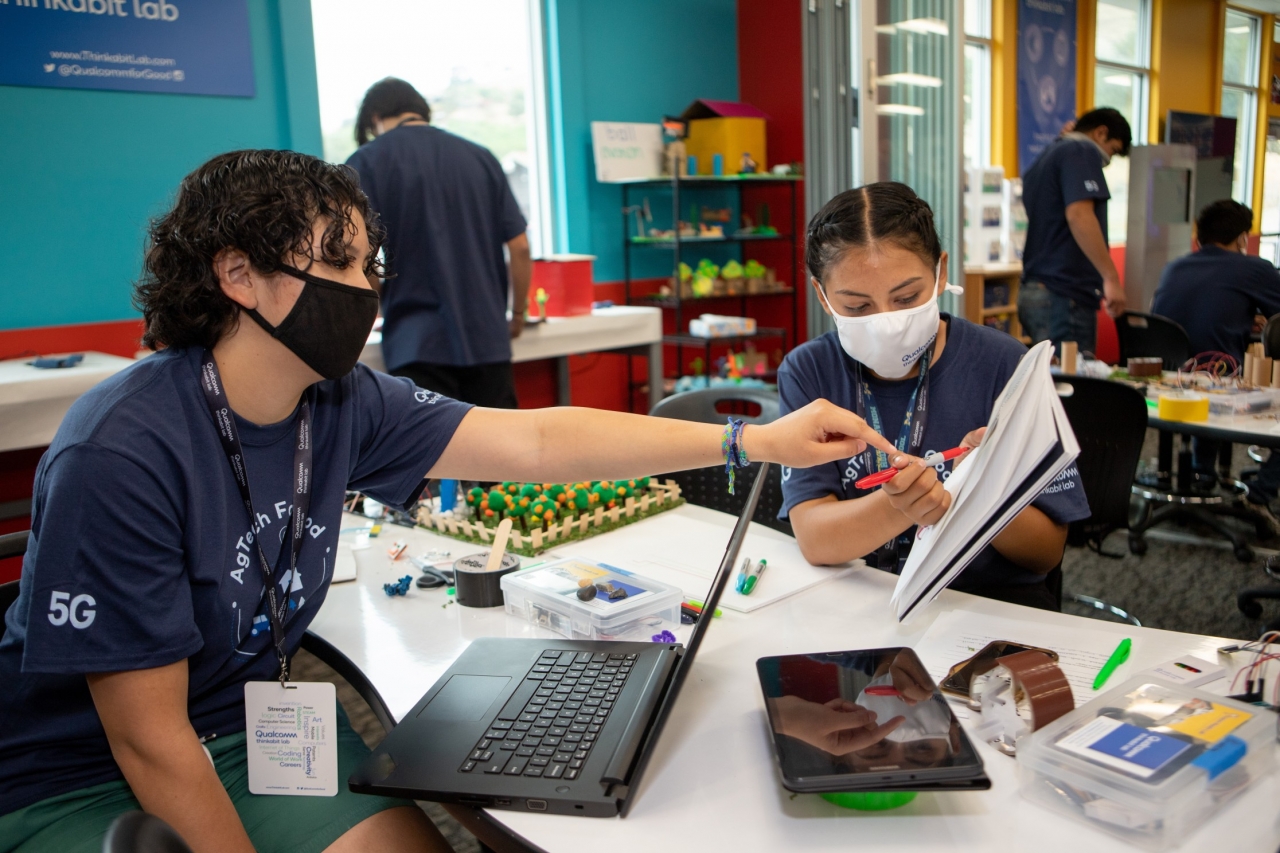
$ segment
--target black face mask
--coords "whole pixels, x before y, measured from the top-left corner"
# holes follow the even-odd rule
[[[352,286],[316,276],[292,267],[281,265],[282,270],[306,283],[292,310],[278,326],[273,327],[256,310],[244,309],[259,325],[323,377],[332,380],[340,379],[352,370],[357,362],[376,319],[379,307],[378,294],[371,289]]]

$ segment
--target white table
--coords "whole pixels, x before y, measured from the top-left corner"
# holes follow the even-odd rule
[[[553,317],[542,323],[526,326],[520,337],[512,341],[512,361],[516,363],[546,359],[557,360],[558,405],[571,405],[571,394],[568,356],[594,352],[618,352],[647,356],[650,409],[663,398],[662,316],[659,307],[615,306],[594,309],[591,314],[572,317]],[[377,330],[371,334],[359,360],[375,369],[385,370],[381,349],[382,333]]]
[[[78,397],[98,383],[134,363],[132,359],[95,352],[85,352],[83,361],[75,367],[52,369],[36,369],[29,364],[34,357],[0,361],[0,452],[49,445],[66,413]]]
[[[792,795],[779,784],[754,665],[758,656],[915,644],[940,611],[962,607],[974,612],[1113,631],[1135,640],[1128,675],[1187,652],[1213,660],[1223,639],[1121,626],[1024,608],[949,591],[943,593],[931,614],[904,628],[893,622],[888,603],[893,577],[865,568],[745,616],[728,610],[712,624],[626,819],[594,819],[494,810],[488,816],[536,848],[548,851],[664,851],[694,845],[734,851],[832,850],[968,850],[986,852],[1034,849],[1039,853],[1101,853],[1134,849],[1103,833],[1027,802],[1019,795],[1015,762],[982,743],[979,747],[994,787],[982,793],[923,794],[910,804],[892,812],[864,813],[837,808],[814,795]],[[484,636],[555,637],[499,610],[447,605],[444,592],[412,589],[406,598],[387,598],[380,585],[406,573],[417,574],[406,560],[390,563],[385,550],[396,538],[410,542],[410,555],[441,547],[458,557],[481,549],[421,531],[384,525],[383,534],[358,556],[361,577],[355,582],[333,586],[311,629],[352,658],[379,690],[396,718],[403,717],[472,640]],[[1275,804],[1280,794],[1280,779],[1273,773],[1190,838],[1181,850],[1275,851],[1280,835]],[[672,512],[722,524],[727,540],[734,518],[688,504]],[[639,523],[653,528],[651,557],[661,557],[664,515]],[[749,553],[755,537],[786,538],[779,532],[753,525],[742,552]],[[571,556],[581,544],[556,551]]]

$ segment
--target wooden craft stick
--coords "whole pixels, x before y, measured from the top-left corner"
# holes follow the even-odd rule
[[[492,572],[497,570],[501,567],[502,561],[513,525],[511,517],[507,517],[500,522],[494,534],[493,542],[485,569],[486,572]]]
[[[1060,359],[1062,371],[1065,375],[1075,375],[1077,371],[1078,343],[1072,341],[1063,341],[1061,344],[1061,357]]]
[[[1256,384],[1260,387],[1269,387],[1270,381],[1273,370],[1273,359],[1265,357],[1255,360],[1257,367],[1257,375]]]
[[[1254,375],[1255,371],[1254,362],[1254,357],[1251,351],[1246,351],[1244,355],[1244,361],[1241,373],[1242,380],[1247,384],[1254,384]]]
[[[1273,388],[1280,388],[1280,360],[1273,361],[1270,385]]]

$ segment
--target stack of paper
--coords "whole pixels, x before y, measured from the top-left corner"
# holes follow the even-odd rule
[[[1053,349],[1047,340],[1033,347],[1022,359],[995,404],[982,444],[959,464],[943,486],[952,494],[952,506],[936,525],[920,528],[891,600],[900,622],[919,612],[943,590],[1013,518],[1043,491],[1079,455],[1079,447],[1060,402],[1049,370]]]

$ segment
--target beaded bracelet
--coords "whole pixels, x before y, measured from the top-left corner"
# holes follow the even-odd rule
[[[735,484],[735,468],[747,468],[750,464],[742,440],[743,430],[745,425],[743,420],[729,417],[722,439],[722,454],[725,461],[725,468],[728,479],[728,490],[730,495],[734,494]]]

